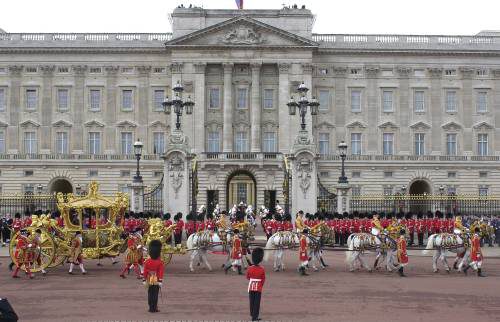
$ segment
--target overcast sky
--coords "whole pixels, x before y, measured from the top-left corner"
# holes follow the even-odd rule
[[[315,33],[355,33],[442,34],[472,35],[482,30],[500,30],[500,0],[351,0],[302,0],[297,2],[284,0],[244,0],[245,9],[262,9],[266,8],[279,9],[282,5],[305,4],[316,16]],[[187,6],[191,3],[205,8],[236,9],[235,0],[189,0],[185,1],[171,0],[0,0],[0,27],[8,32],[170,32],[171,28],[167,17],[170,12],[181,3]]]

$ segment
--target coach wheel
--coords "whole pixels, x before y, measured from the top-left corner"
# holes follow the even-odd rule
[[[56,246],[53,238],[46,230],[42,230],[40,248],[36,249],[29,250],[30,254],[27,255],[30,259],[31,264],[30,267],[31,272],[39,272],[43,269],[47,268],[54,261],[55,257]],[[12,238],[10,244],[9,251],[11,258],[15,265],[18,265],[17,260],[15,257],[15,253],[17,240],[19,236],[19,232],[16,232]],[[24,263],[21,267],[21,269],[25,269]]]
[[[171,262],[173,255],[172,253],[165,253],[164,255],[163,253],[162,259],[165,265],[167,265]]]

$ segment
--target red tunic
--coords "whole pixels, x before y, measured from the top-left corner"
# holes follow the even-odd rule
[[[12,227],[15,233],[16,232],[17,232],[23,228],[23,223],[21,219],[15,218],[17,219],[14,219]]]
[[[149,275],[156,275],[158,282],[162,282],[164,274],[164,264],[162,260],[158,259],[147,259],[144,263],[143,278],[144,280],[148,280]]]
[[[176,226],[174,230],[174,233],[177,234],[177,235],[182,233],[184,227],[184,223],[181,219],[176,222]]]
[[[23,264],[28,258],[27,259],[28,254],[27,250],[28,246],[28,242],[27,238],[23,236],[19,236],[17,240],[16,248],[15,253],[14,255],[19,265]]]
[[[403,264],[407,264],[408,262],[407,249],[407,245],[406,240],[404,236],[402,236],[398,239],[397,244],[397,251],[398,259],[399,263]]]
[[[249,281],[248,290],[248,292],[252,291],[257,292],[262,292],[262,289],[265,282],[265,271],[263,267],[258,265],[253,265],[248,268],[246,276]]]
[[[474,236],[471,243],[471,260],[474,262],[478,262],[482,260],[481,250],[480,245],[480,239],[478,235],[474,235]]]
[[[302,236],[300,240],[299,255],[300,262],[301,261],[306,261],[308,260],[307,247],[307,241],[306,236]]]
[[[196,223],[196,231],[203,231],[205,228],[205,223],[203,221],[199,221],[197,222]]]
[[[57,226],[60,227],[64,227],[64,222],[62,217],[58,217],[57,220]]]
[[[240,239],[236,236],[234,237],[231,255],[231,259],[236,260],[241,259],[242,257],[242,252],[241,243]]]
[[[164,226],[168,228],[169,227],[172,225],[172,221],[169,219],[164,221]]]

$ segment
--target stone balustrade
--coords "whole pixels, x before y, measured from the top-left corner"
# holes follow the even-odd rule
[[[6,160],[66,160],[103,161],[111,161],[116,160],[120,161],[125,160],[135,161],[136,159],[135,155],[125,155],[103,154],[0,154],[0,162]],[[161,160],[161,155],[143,155],[141,161],[150,161]]]
[[[208,160],[206,161],[217,160],[227,161],[236,160],[247,160],[245,161],[254,160],[261,160],[278,161],[282,161],[282,153],[268,153],[246,152],[224,152],[222,153],[203,153],[201,156],[201,160]]]

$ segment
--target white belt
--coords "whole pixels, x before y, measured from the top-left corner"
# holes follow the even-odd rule
[[[248,292],[250,292],[250,286],[251,286],[253,282],[260,282],[263,280],[259,279],[250,278],[248,286]]]

